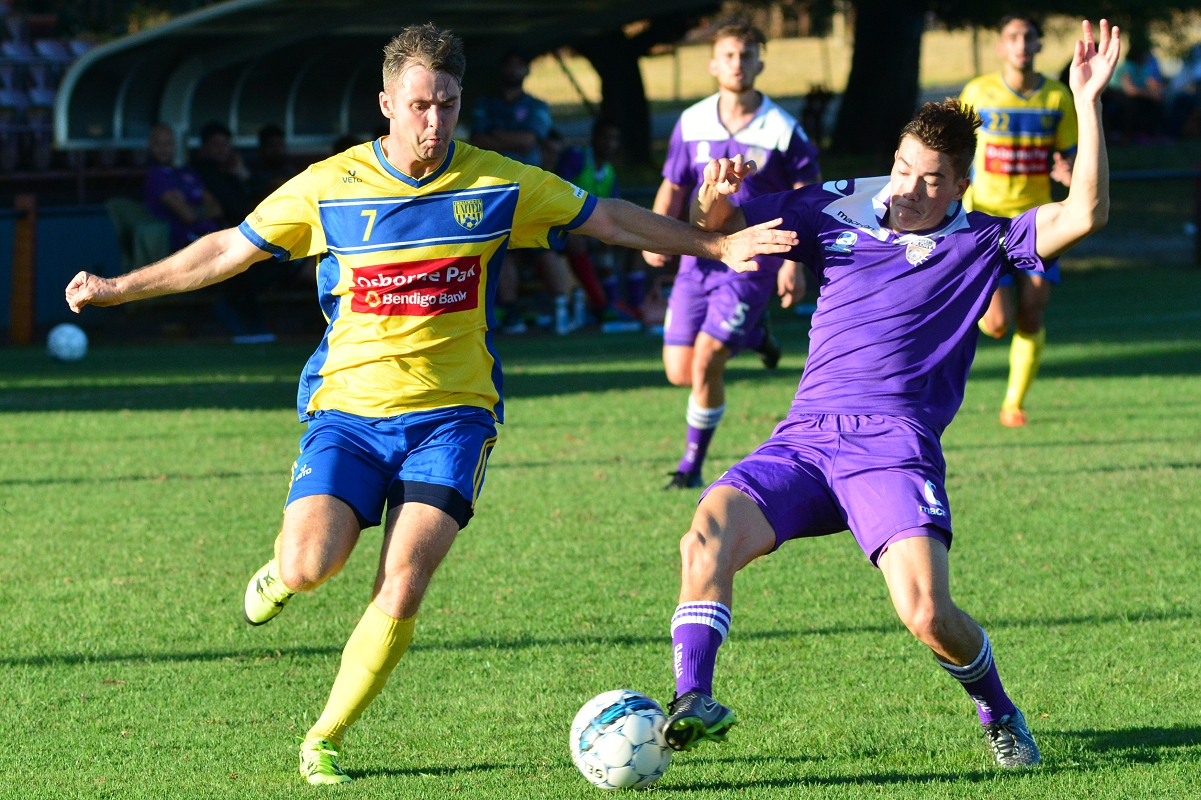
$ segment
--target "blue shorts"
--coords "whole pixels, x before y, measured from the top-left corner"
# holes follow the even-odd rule
[[[1045,271],[1027,270],[1017,270],[1030,276],[1043,278],[1053,285],[1059,285],[1061,282],[1060,267],[1058,258],[1056,258],[1051,265],[1046,268]],[[1001,276],[999,286],[1012,286],[1014,283],[1014,273],[1007,273]]]
[[[363,528],[380,524],[386,499],[389,508],[397,508],[406,501],[419,502],[442,509],[465,528],[474,511],[474,506],[483,485],[487,461],[497,437],[494,417],[482,408],[457,406],[425,411],[417,411],[390,418],[367,418],[339,411],[316,411],[300,441],[301,453],[294,464],[287,504],[307,496],[333,495],[350,505]]]

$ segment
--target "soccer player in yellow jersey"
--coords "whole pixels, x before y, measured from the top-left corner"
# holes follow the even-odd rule
[[[474,511],[503,410],[500,364],[492,344],[496,284],[507,247],[561,246],[569,230],[629,248],[721,259],[735,269],[753,268],[751,257],[782,252],[796,243],[795,233],[773,229],[780,219],[731,237],[700,231],[619,200],[597,199],[550,173],[450,139],[459,115],[461,79],[466,65],[461,39],[430,24],[407,28],[386,46],[380,108],[389,121],[389,135],[317,163],[265,199],[240,227],[209,235],[159,263],[110,280],[81,272],[67,285],[66,300],[75,312],[89,304],[105,306],[207,286],[242,272],[258,261],[323,255],[318,272],[320,303],[329,322],[324,338],[302,373],[297,408],[306,425],[273,558],[249,581],[243,611],[251,625],[269,622],[295,592],[312,590],[343,568],[363,529],[384,522],[383,546],[371,601],[348,642],[325,709],[301,746],[301,771],[311,784],[349,782],[338,761],[345,732],[378,693],[409,644],[420,603],[433,573]]]
[[[1030,16],[1014,14],[1001,19],[998,52],[1003,60],[1002,72],[979,77],[966,85],[959,100],[974,107],[983,121],[973,167],[971,187],[963,200],[967,209],[1011,218],[1033,207],[1051,202],[1051,179],[1069,185],[1077,140],[1077,124],[1072,97],[1067,87],[1034,71],[1034,57],[1041,49],[1041,27]],[[1044,274],[1019,271],[1011,278],[1004,278],[979,326],[983,332],[998,339],[1016,322],[1010,353],[1010,375],[1000,417],[1003,425],[1017,428],[1028,422],[1022,404],[1038,369],[1045,338],[1043,319],[1052,284],[1060,283],[1058,263]]]

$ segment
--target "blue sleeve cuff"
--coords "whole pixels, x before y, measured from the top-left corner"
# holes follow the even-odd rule
[[[243,221],[239,226],[238,229],[251,243],[260,249],[271,254],[274,260],[281,262],[287,262],[292,260],[288,250],[273,244],[267,241],[256,232],[251,227],[247,222]]]
[[[568,233],[588,220],[594,210],[597,203],[597,198],[588,193],[580,210],[574,218],[567,224],[563,226],[556,226],[549,229],[548,234],[548,246],[554,250],[561,250],[565,247]]]

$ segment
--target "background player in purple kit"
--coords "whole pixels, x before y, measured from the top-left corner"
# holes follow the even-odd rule
[[[723,374],[727,360],[743,349],[757,350],[768,369],[777,366],[781,352],[766,326],[766,305],[774,290],[788,307],[805,293],[803,273],[795,262],[773,259],[763,261],[759,272],[739,274],[720,263],[689,257],[681,258],[679,272],[671,292],[665,328],[663,357],[667,376],[672,385],[691,387],[687,413],[688,434],[685,452],[666,489],[702,487],[701,471],[707,448],[725,410]],[[686,110],[675,125],[653,211],[667,216],[682,217],[690,196],[694,197],[709,159],[741,157],[759,167],[732,198],[735,202],[820,181],[817,151],[796,120],[753,86],[762,69],[761,49],[767,39],[753,26],[735,23],[719,27],[713,37],[713,56],[708,65],[721,90]],[[658,254],[643,253],[648,265],[663,266],[668,259]]]
[[[925,105],[902,131],[890,177],[836,182],[748,201],[739,209],[727,200],[749,170],[737,159],[710,162],[691,217],[702,229],[731,231],[779,216],[801,241],[788,255],[811,266],[822,281],[808,359],[792,409],[769,439],[709,487],[681,544],[683,585],[672,628],[676,689],[666,730],[669,745],[683,751],[704,740],[724,740],[736,716],[711,698],[715,656],[729,629],[734,573],[792,538],[819,536],[850,529],[866,555],[881,570],[900,618],[972,696],[996,762],[1005,768],[1038,764],[1040,754],[1022,715],[1003,690],[985,631],[951,601],[947,559],[953,532],[939,437],[959,408],[976,343],[976,326],[1003,274],[1016,269],[1038,269],[1106,223],[1109,208],[1108,167],[1100,119],[1100,97],[1118,61],[1118,31],[1102,19],[1097,47],[1087,20],[1072,63],[1070,81],[1079,122],[1079,148],[1069,198],[1027,211],[1011,219],[962,210],[980,120],[973,110],[953,100]]]

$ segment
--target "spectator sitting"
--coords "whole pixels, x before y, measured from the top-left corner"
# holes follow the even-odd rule
[[[550,134],[552,123],[550,108],[545,102],[525,93],[523,85],[529,74],[529,58],[521,53],[514,51],[505,55],[501,62],[500,75],[501,91],[499,95],[480,98],[473,111],[471,143],[475,146],[496,151],[512,159],[534,166],[543,166],[540,147]],[[554,169],[553,163],[546,168]]]
[[[625,274],[628,303],[623,303],[619,296],[619,277],[616,269],[617,255],[607,246],[581,235],[572,234],[568,237],[565,251],[573,272],[587,294],[591,310],[598,316],[636,318],[645,292],[645,272],[641,270]],[[620,149],[621,128],[611,119],[601,118],[593,123],[590,146],[570,147],[560,157],[557,171],[560,176],[598,198],[616,198],[620,196],[616,171],[612,162]],[[608,266],[604,279],[598,283],[591,250],[605,248],[599,261]]]
[[[160,124],[151,129],[148,142],[148,151],[151,162],[145,181],[145,203],[154,216],[170,223],[172,251],[178,250],[204,235],[218,230],[222,227],[218,222],[222,216],[222,208],[212,193],[207,190],[199,175],[191,168],[174,166],[176,147],[175,133],[169,126]]]
[[[1201,44],[1194,44],[1183,61],[1179,71],[1169,84],[1168,93],[1170,98],[1169,133],[1174,136],[1196,137],[1201,134],[1201,107],[1199,103],[1198,91],[1201,86]]]
[[[250,175],[240,155],[232,146],[232,134],[226,126],[219,122],[209,122],[202,127],[200,135],[201,144],[192,162],[192,166],[221,205],[224,212],[223,220],[226,227],[238,226],[254,206],[249,183]]]
[[[297,174],[297,170],[289,162],[284,130],[275,125],[265,125],[258,133],[259,144],[255,166],[250,173],[249,186],[252,200],[256,205]]]
[[[512,50],[501,60],[500,77],[501,95],[480,98],[473,112],[471,144],[481,148],[493,150],[525,164],[553,169],[555,165],[543,163],[542,148],[551,135],[553,125],[549,106],[544,102],[525,93],[523,86],[529,74],[529,57]],[[556,333],[567,333],[573,328],[568,307],[568,294],[571,290],[571,278],[561,257],[550,250],[534,250],[532,258],[548,291],[554,296]],[[505,259],[498,282],[497,299],[502,315],[502,333],[523,333],[527,328],[517,307],[519,280],[514,254],[510,253]]]
[[[1117,127],[1122,141],[1127,142],[1133,140],[1143,142],[1153,140],[1161,131],[1163,116],[1164,82],[1158,61],[1152,52],[1149,40],[1144,36],[1135,36],[1132,40],[1126,59],[1116,70],[1109,86],[1118,92],[1116,115]]]

